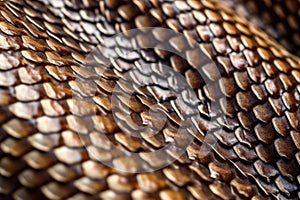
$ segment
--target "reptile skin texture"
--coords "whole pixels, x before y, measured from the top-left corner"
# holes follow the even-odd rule
[[[300,0],[294,0],[189,0],[185,1],[145,0],[2,0],[0,6],[0,199],[64,199],[83,200],[87,199],[138,200],[225,199],[250,199],[254,200],[273,199],[300,199],[300,57]],[[201,114],[195,121],[195,128],[188,127],[177,143],[184,143],[186,135],[192,135],[194,139],[175,162],[152,172],[139,172],[140,163],[126,156],[125,150],[135,152],[144,165],[160,167],[167,161],[158,156],[149,156],[143,152],[154,151],[166,145],[178,130],[180,116],[186,112],[170,98],[164,99],[160,89],[149,92],[145,86],[133,94],[129,103],[119,106],[129,108],[131,117],[136,124],[146,120],[149,107],[158,102],[163,106],[168,121],[159,133],[150,137],[134,137],[123,132],[123,127],[130,129],[129,117],[120,114],[119,118],[124,121],[124,127],[117,124],[112,114],[111,96],[117,81],[128,69],[137,68],[144,63],[167,65],[183,77],[195,93],[198,101],[206,102],[197,108]],[[215,63],[222,76],[217,77],[211,68],[198,66],[203,73],[195,69],[200,61],[196,51],[186,50],[180,38],[165,38],[163,34],[152,33],[148,36],[135,37],[135,41],[112,41],[111,37],[121,32],[142,27],[163,27],[182,34],[186,38],[197,42],[205,54]],[[84,70],[85,57],[98,45],[100,54],[119,58],[104,70]],[[149,42],[149,38],[157,43],[164,40],[173,48],[188,56],[184,59],[171,52],[162,51],[158,48],[136,50],[126,55],[126,48]],[[73,98],[75,92],[78,97],[90,96],[90,89],[84,80],[93,80],[97,89],[90,103],[83,104]],[[200,148],[208,144],[203,140],[210,130],[221,128],[209,135],[209,139],[217,141],[205,155],[201,156]],[[218,90],[209,93],[203,79],[213,81],[220,86]],[[220,110],[209,110],[210,102],[220,103]],[[97,113],[93,117],[93,126],[85,120],[92,112]],[[125,170],[121,171],[100,162],[106,161]],[[176,157],[176,150],[167,152],[169,158]],[[152,119],[154,126],[159,126],[159,120]],[[111,148],[112,144],[119,147],[118,152]],[[175,87],[180,87],[180,81]]]

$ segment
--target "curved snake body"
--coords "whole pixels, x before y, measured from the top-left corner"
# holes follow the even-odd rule
[[[7,0],[0,3],[0,199],[161,199],[165,200],[198,199],[300,199],[300,68],[299,49],[299,0],[282,1],[272,0],[261,2],[237,0],[216,1],[212,0],[165,1],[73,0]],[[147,111],[153,104],[160,102],[169,121],[158,134],[151,137],[137,138],[124,133],[112,114],[111,96],[116,82],[127,69],[136,68],[143,64],[152,65],[166,65],[183,76],[196,95],[197,100],[205,103],[198,107],[200,115],[195,124],[195,128],[187,128],[178,143],[185,143],[185,135],[193,135],[194,139],[175,162],[151,173],[136,173],[141,166],[133,159],[126,157],[125,150],[135,152],[140,160],[147,166],[160,166],[165,162],[157,155],[149,158],[144,152],[155,151],[170,142],[179,126],[180,115],[188,111],[175,104],[173,97],[162,99],[161,89],[150,91],[140,88],[132,97],[126,106],[131,112],[130,116],[136,124],[147,120]],[[217,66],[221,77],[216,77],[213,69],[201,66],[202,75],[195,68],[201,61],[196,51],[188,51],[179,38],[164,38],[163,34],[151,33],[151,36],[138,36],[135,41],[113,41],[112,36],[132,29],[146,27],[163,27],[182,34],[188,40],[196,41],[204,52]],[[105,71],[85,70],[85,58],[97,46],[101,46],[98,53],[119,58],[108,66]],[[187,55],[185,59],[171,52],[162,51],[158,46],[152,49],[142,49],[126,54],[126,48],[154,41],[158,44],[164,41],[173,48]],[[93,103],[83,104],[73,98],[75,93],[80,97],[88,97],[90,89],[85,80],[93,80],[97,90],[92,99]],[[200,148],[207,143],[204,139],[216,141],[207,154],[201,157]],[[204,79],[216,82],[220,89],[210,93],[204,83]],[[112,165],[134,173],[126,173],[105,165],[100,161],[109,161]],[[95,127],[83,119],[94,111],[93,121]],[[209,110],[210,101],[221,105],[219,110]],[[224,127],[206,137],[210,128]],[[121,115],[125,127],[131,126],[126,117]],[[176,156],[176,150],[167,152],[170,159]],[[111,144],[118,146],[120,151],[111,150]],[[159,126],[159,120],[152,119],[154,126]],[[104,131],[108,138],[100,136]],[[261,29],[267,27],[266,33]],[[212,118],[215,123],[209,123]]]

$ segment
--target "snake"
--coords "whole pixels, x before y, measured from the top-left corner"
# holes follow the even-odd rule
[[[87,199],[136,200],[231,199],[300,199],[300,34],[300,0],[222,0],[148,0],[0,0],[0,199],[54,199],[83,200]],[[147,127],[156,132],[151,135]]]

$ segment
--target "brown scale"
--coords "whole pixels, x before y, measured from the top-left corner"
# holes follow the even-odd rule
[[[299,113],[300,79],[299,58],[293,55],[255,26],[264,23],[247,21],[236,12],[220,2],[211,1],[130,1],[108,0],[99,1],[85,0],[72,1],[54,0],[44,1],[0,1],[0,111],[0,198],[11,199],[159,199],[167,200],[182,199],[299,199],[300,131]],[[192,134],[195,138],[180,158],[170,165],[151,173],[134,173],[141,169],[140,161],[149,166],[161,166],[166,162],[158,155],[144,154],[164,146],[176,133],[181,116],[185,111],[169,95],[170,101],[163,104],[163,112],[170,121],[159,134],[150,137],[144,133],[140,133],[144,138],[135,138],[122,132],[113,118],[110,100],[115,83],[123,73],[132,68],[139,69],[144,63],[169,65],[177,72],[181,73],[197,94],[197,100],[202,102],[219,101],[226,116],[225,120],[218,118],[221,110],[212,110],[211,114],[217,123],[210,123],[207,119],[209,111],[206,104],[199,106],[200,117],[191,116],[197,128],[189,127],[177,142],[184,143],[186,134]],[[125,30],[151,26],[166,27],[183,33],[186,38],[200,42],[202,49],[219,67],[222,77],[218,77],[215,72],[205,65],[201,69],[205,78],[216,82],[221,88],[211,93],[195,68],[202,62],[197,57],[199,50],[189,50],[179,38],[166,38],[160,33],[151,32],[152,42],[167,41],[169,46],[186,54],[187,60],[157,49],[136,51],[126,54],[126,47],[147,44],[147,38],[138,35],[137,41],[113,41],[108,37]],[[274,1],[274,13],[272,1],[266,1],[265,5],[273,12],[262,14],[272,26],[281,27],[273,36],[285,45],[288,50],[295,53],[299,44],[297,36],[298,27],[295,8],[299,4],[295,1],[290,1],[281,7],[279,1]],[[130,102],[120,105],[120,109],[129,107],[132,111],[132,118],[137,123],[150,118],[144,111],[163,99],[164,93],[158,88],[151,90],[146,87],[139,89]],[[96,68],[82,68],[85,57],[97,44],[101,54],[118,59],[104,72]],[[208,136],[208,140],[217,141],[212,150],[203,156],[199,150],[207,145],[202,134],[206,134],[210,128],[217,128],[221,126],[227,127]],[[268,21],[275,13],[278,18],[288,21],[287,26],[294,30],[290,34],[293,41],[288,44],[281,23],[274,25],[273,21]],[[125,129],[134,126],[121,111],[119,115]],[[91,102],[83,102],[73,98],[73,91],[79,97],[93,97]],[[125,149],[138,154],[138,160],[126,158]],[[101,161],[111,162],[113,166],[132,172],[125,173],[106,166]],[[170,158],[177,155],[176,149],[166,152]],[[97,113],[92,118],[95,127],[86,118],[92,113]],[[119,150],[111,149],[111,141],[120,146]],[[249,5],[256,13],[260,12],[252,1]],[[132,86],[121,85],[124,92],[129,92]],[[109,137],[103,137],[102,132],[106,132]],[[152,121],[159,127],[159,121]]]
[[[299,22],[300,16],[299,12],[300,5],[298,0],[292,0],[284,2],[279,0],[253,1],[239,0],[226,0],[225,3],[229,6],[233,8],[241,15],[259,27],[265,30],[268,34],[282,45],[289,51],[299,56],[300,38],[299,34],[300,26]]]

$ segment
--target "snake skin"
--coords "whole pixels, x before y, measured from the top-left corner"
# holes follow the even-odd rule
[[[250,1],[252,10],[243,5],[245,1],[231,0],[222,1],[206,0],[171,1],[155,0],[122,1],[116,0],[10,0],[0,2],[0,178],[0,199],[150,199],[176,200],[187,199],[300,199],[300,70],[299,47],[299,8],[299,0],[284,1],[284,12],[280,10],[281,0],[265,1],[271,10],[275,1],[274,13],[269,14],[284,20],[258,21],[259,17],[269,15],[254,1]],[[152,166],[161,166],[165,162],[159,157],[146,157],[143,151],[154,151],[167,143],[178,127],[178,117],[184,110],[178,110],[172,99],[164,102],[165,111],[170,121],[157,136],[143,138],[134,138],[123,133],[115,122],[110,103],[111,94],[117,80],[129,68],[137,67],[143,63],[159,63],[169,65],[177,72],[182,74],[199,98],[206,102],[220,102],[221,110],[211,111],[211,117],[218,119],[220,112],[225,113],[226,119],[213,124],[208,122],[207,107],[198,107],[202,117],[197,122],[198,129],[188,129],[185,134],[192,134],[195,138],[180,158],[170,165],[152,173],[135,173],[141,166],[126,156],[122,149],[138,153],[141,160]],[[196,40],[204,53],[216,63],[222,76],[216,83],[224,84],[219,91],[209,94],[194,64],[200,62],[194,51],[186,51],[178,38],[165,38],[161,35],[153,33],[152,40],[156,41],[167,40],[174,49],[178,49],[187,54],[187,61],[169,52],[160,51],[159,48],[138,50],[126,55],[114,47],[134,46],[134,41],[121,41],[118,45],[109,38],[122,31],[139,27],[165,27],[184,34],[186,38]],[[105,72],[81,70],[85,57],[96,45],[101,45],[101,53],[118,57],[120,61],[111,65]],[[161,98],[160,91],[150,93],[142,89],[133,96],[132,101],[128,104],[137,122],[145,119],[145,110]],[[92,104],[81,104],[73,98],[73,90],[81,97],[89,94],[89,87],[75,81],[79,77],[83,80],[93,77],[98,89]],[[224,127],[221,131],[214,132],[211,137],[218,139],[210,152],[203,157],[199,152],[200,147],[205,145],[203,136],[211,126]],[[115,152],[110,149],[110,143],[98,133],[105,131],[112,142],[120,146],[121,151]],[[131,173],[121,172],[102,164],[100,160],[107,160]],[[94,127],[82,120],[95,110]],[[203,68],[206,79],[215,80],[214,72]],[[147,43],[149,38],[137,37],[137,44]],[[269,23],[270,30],[268,34],[259,28],[265,28],[264,23]],[[233,8],[242,8],[245,12],[239,13]],[[169,151],[169,156],[174,157],[176,152]],[[257,13],[255,20],[249,20]],[[125,123],[127,116],[121,116]]]
[[[289,1],[275,0],[255,1],[243,0],[225,0],[224,3],[233,9],[234,9],[241,15],[251,22],[259,27],[267,33],[278,42],[282,44],[287,50],[294,54],[298,56],[300,55],[300,33],[299,35],[300,28],[299,23],[300,13],[299,11],[300,7],[299,0],[291,0]]]

